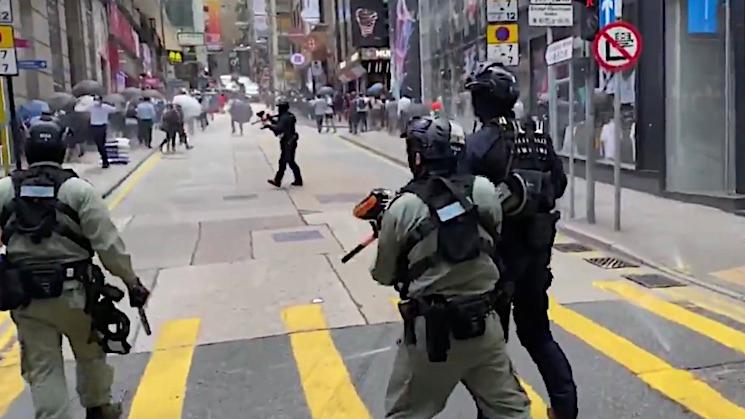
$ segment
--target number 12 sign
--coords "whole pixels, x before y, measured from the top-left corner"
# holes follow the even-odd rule
[[[0,0],[0,24],[12,24],[13,22],[12,7],[11,0]]]
[[[518,0],[487,0],[487,17],[488,22],[514,22],[518,20]]]
[[[18,70],[15,46],[14,45],[14,34],[13,27],[8,25],[2,25],[0,28],[0,76],[14,76],[18,75]]]

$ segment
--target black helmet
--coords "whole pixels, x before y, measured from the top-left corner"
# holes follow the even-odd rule
[[[519,88],[516,77],[500,64],[486,61],[477,64],[475,69],[466,80],[465,88],[470,91],[474,112],[482,121],[491,119],[495,117],[512,115],[512,110],[520,95]]]
[[[59,123],[57,119],[49,115],[42,115],[39,119],[32,121],[29,132],[29,137],[26,142],[25,149],[26,156],[29,163],[35,163],[45,161],[61,163],[63,162],[66,150],[65,137],[66,129]]]
[[[407,152],[410,170],[416,175],[421,174],[422,167],[426,173],[445,175],[452,173],[455,168],[458,153],[462,148],[464,130],[456,123],[444,118],[420,117],[414,117],[409,121],[406,131],[402,136],[406,139]],[[421,160],[417,163],[416,158],[417,154]]]
[[[277,109],[279,114],[283,114],[289,111],[290,106],[288,101],[284,98],[278,98],[276,102]]]

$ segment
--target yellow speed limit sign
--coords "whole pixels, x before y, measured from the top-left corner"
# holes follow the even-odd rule
[[[13,76],[18,75],[18,70],[16,54],[14,43],[14,34],[13,27],[9,25],[0,25],[0,76]]]

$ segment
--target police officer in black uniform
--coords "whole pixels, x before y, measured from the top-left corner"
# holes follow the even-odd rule
[[[274,178],[266,181],[276,187],[280,187],[287,165],[289,165],[294,175],[294,179],[293,186],[303,186],[303,181],[300,169],[295,160],[295,156],[297,148],[299,136],[296,130],[296,117],[289,109],[289,104],[286,100],[282,99],[277,103],[278,114],[275,120],[270,119],[270,121],[262,126],[262,129],[269,129],[273,132],[275,136],[280,137],[280,142],[281,152],[278,166],[278,170]]]
[[[556,224],[560,215],[555,209],[555,200],[563,195],[567,182],[560,159],[556,156],[550,137],[544,134],[542,128],[531,121],[523,126],[515,118],[512,110],[519,97],[519,90],[515,76],[498,64],[483,61],[466,81],[466,87],[471,93],[473,109],[481,124],[480,129],[468,136],[462,162],[464,171],[485,176],[497,185],[506,181],[509,174],[521,178],[526,186],[527,204],[514,214],[506,214],[500,249],[505,277],[514,287],[513,306],[518,338],[536,364],[544,380],[551,402],[550,417],[556,419],[575,419],[578,411],[576,389],[570,364],[562,350],[551,334],[548,316],[548,290],[553,278],[550,269],[551,252],[556,232]],[[509,318],[509,311],[502,313],[503,321]]]

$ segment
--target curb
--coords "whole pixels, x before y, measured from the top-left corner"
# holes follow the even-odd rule
[[[127,165],[128,169],[122,177],[118,180],[111,186],[105,190],[101,197],[105,199],[110,195],[123,183],[143,164],[151,157],[156,153],[157,149],[153,149],[143,157],[140,161],[133,165]]]
[[[580,241],[586,242],[599,249],[616,253],[629,260],[637,264],[647,266],[651,268],[662,272],[684,282],[696,285],[714,292],[745,302],[745,294],[712,283],[695,277],[664,265],[641,255],[625,247],[603,237],[595,234],[584,231],[579,228],[566,225],[566,223],[562,223],[558,227],[560,231],[568,236]],[[395,164],[402,165],[406,167],[408,163],[398,158],[386,154],[360,141],[338,133],[338,137],[370,152]]]
[[[565,224],[561,224],[557,227],[562,233],[574,239],[588,243],[595,247],[618,254],[636,264],[643,265],[662,272],[675,278],[687,283],[699,286],[714,292],[725,295],[734,299],[745,302],[745,294],[741,293],[682,272],[640,255],[624,246],[618,244],[601,236],[581,230],[580,228],[568,226]]]

